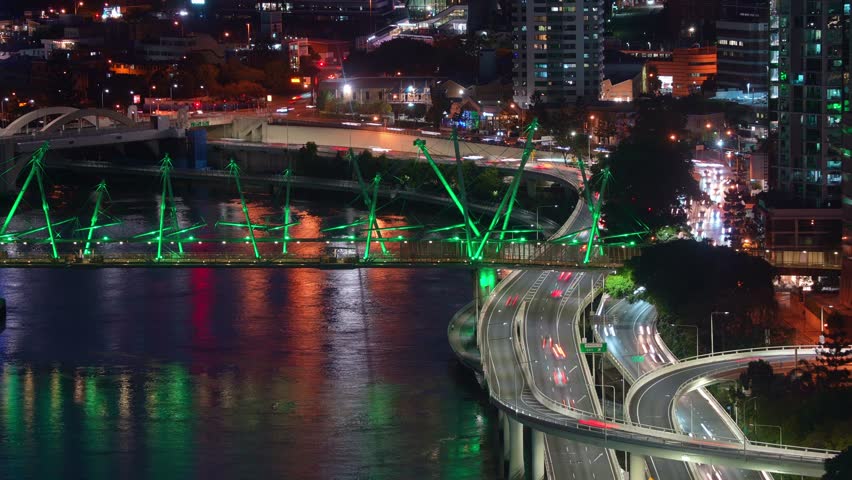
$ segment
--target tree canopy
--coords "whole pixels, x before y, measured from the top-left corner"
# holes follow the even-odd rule
[[[835,457],[825,461],[826,472],[822,478],[822,480],[846,480],[852,477],[852,446],[847,446],[842,452]]]
[[[777,333],[780,328],[773,321],[776,305],[772,283],[774,274],[771,266],[762,259],[722,247],[715,247],[689,240],[679,240],[645,247],[640,255],[630,262],[635,283],[646,288],[645,295],[657,308],[664,323],[681,321],[699,327],[703,352],[709,350],[711,312],[730,312],[716,315],[714,327],[716,350],[751,346],[763,340],[765,327]]]
[[[685,147],[661,135],[635,134],[623,142],[609,157],[600,158],[598,164],[592,167],[591,187],[599,192],[602,182],[604,169],[608,169],[612,177],[602,210],[604,220],[608,234],[623,234],[645,228],[655,231],[666,226],[683,226],[687,218],[684,206],[687,200],[701,198],[702,194],[697,181],[693,176],[693,167]]]
[[[470,51],[459,44],[460,40],[441,42],[431,45],[416,40],[400,38],[382,43],[376,50],[369,52],[353,51],[344,63],[344,70],[347,76],[380,75],[396,75],[398,72],[403,75],[427,75],[450,76],[465,81],[473,79],[476,70],[477,60]]]

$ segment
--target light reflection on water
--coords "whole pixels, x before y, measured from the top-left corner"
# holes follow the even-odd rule
[[[472,479],[497,477],[490,408],[470,376],[454,361],[446,339],[446,324],[455,310],[470,300],[471,276],[464,270],[414,269],[330,270],[298,269],[120,269],[78,270],[4,269],[0,271],[0,296],[7,298],[9,313],[6,331],[0,333],[0,478],[343,478],[427,478]]]

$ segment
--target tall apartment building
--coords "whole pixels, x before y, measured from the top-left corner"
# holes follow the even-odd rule
[[[850,69],[848,36],[849,2],[842,0],[772,0],[770,7],[770,128],[778,132],[777,155],[770,159],[770,188],[783,193],[802,206],[812,208],[841,207],[842,156],[841,152],[842,116],[844,109],[844,76],[848,77]]]
[[[261,1],[256,4],[256,10],[263,12],[282,12],[283,35],[331,38],[350,39],[354,36],[372,34],[377,30],[382,29],[398,16],[393,0],[292,0],[287,2],[275,1]]]
[[[720,17],[716,24],[718,62],[716,82],[718,90],[738,90],[744,92],[764,92],[768,91],[769,29],[769,0],[722,0],[721,5]]]
[[[527,106],[535,97],[547,104],[572,103],[581,97],[590,100],[598,100],[603,68],[603,0],[519,0],[514,3],[513,20],[513,44],[514,54],[513,67],[514,101],[520,105]]]

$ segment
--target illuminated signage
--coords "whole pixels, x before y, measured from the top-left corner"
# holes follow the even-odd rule
[[[113,19],[117,19],[122,17],[121,8],[120,6],[105,6],[102,13],[102,17],[104,20]]]
[[[205,0],[191,0],[191,4],[194,5],[205,5]]]

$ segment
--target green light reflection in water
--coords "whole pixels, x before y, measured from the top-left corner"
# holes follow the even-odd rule
[[[193,439],[194,421],[191,388],[187,367],[177,364],[170,364],[150,375],[145,384],[145,408],[149,417],[147,434],[148,439],[149,449],[149,478],[159,479],[181,479],[191,475],[194,459]]]

